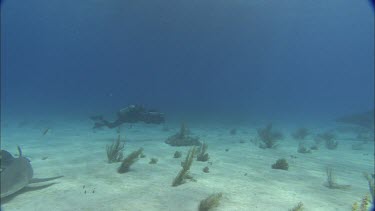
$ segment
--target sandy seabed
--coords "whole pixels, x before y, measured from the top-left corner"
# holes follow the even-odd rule
[[[318,150],[308,154],[297,153],[297,143],[289,134],[296,128],[279,127],[285,136],[276,149],[261,149],[249,141],[257,136],[256,129],[264,125],[189,124],[193,136],[199,136],[201,140],[208,144],[208,151],[210,158],[208,162],[193,161],[190,173],[197,181],[190,181],[177,187],[170,186],[181,168],[180,162],[184,160],[190,147],[175,147],[167,145],[164,141],[179,130],[179,124],[157,125],[136,124],[131,127],[127,125],[122,128],[121,137],[126,142],[124,152],[125,156],[140,147],[144,148],[145,158],[141,158],[132,166],[129,172],[122,174],[116,173],[120,163],[108,164],[105,148],[117,138],[117,131],[108,129],[93,132],[90,121],[68,121],[51,124],[47,123],[7,123],[2,125],[1,148],[17,154],[16,145],[21,146],[24,155],[30,159],[34,170],[34,178],[42,178],[63,175],[64,177],[51,182],[29,185],[33,186],[53,183],[50,187],[33,190],[29,188],[2,200],[2,210],[7,211],[21,210],[50,211],[94,210],[99,211],[138,211],[151,210],[190,211],[197,210],[200,201],[211,194],[221,192],[223,196],[218,207],[214,209],[218,211],[257,210],[288,210],[302,201],[306,210],[351,210],[351,205],[369,193],[367,182],[361,172],[373,173],[374,157],[374,142],[367,143],[361,150],[353,150],[351,146],[356,142],[354,133],[338,133],[339,147],[335,150],[328,150],[322,145]],[[327,165],[333,168],[337,183],[352,185],[348,190],[330,189],[325,186]],[[272,169],[271,165],[279,158],[286,158],[289,163],[289,171]],[[173,158],[174,151],[182,151],[182,158]],[[150,158],[158,158],[158,164],[149,164]],[[235,127],[237,132],[234,136],[228,132]],[[210,173],[204,173],[202,169],[208,165]],[[313,143],[313,137],[309,136],[306,143]],[[42,134],[46,127],[51,128],[46,135]],[[315,127],[312,132],[325,130]]]

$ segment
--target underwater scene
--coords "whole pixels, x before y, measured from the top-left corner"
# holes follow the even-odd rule
[[[282,1],[260,0],[184,0],[178,1],[156,0],[96,0],[74,1],[40,0],[1,0],[1,211],[253,211],[366,211],[374,208],[374,11],[373,0],[294,0]]]

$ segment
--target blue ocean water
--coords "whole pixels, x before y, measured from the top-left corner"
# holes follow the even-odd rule
[[[301,115],[307,117],[344,114],[348,112],[367,110],[374,107],[374,24],[373,11],[367,1],[292,1],[284,2],[262,1],[185,1],[179,2],[161,1],[105,1],[95,0],[87,2],[55,1],[14,1],[4,0],[1,7],[2,43],[2,113],[15,115],[24,113],[81,113],[87,111],[102,111],[118,109],[129,104],[143,104],[163,110],[213,112],[235,111],[242,114],[246,112],[288,116]]]
[[[1,5],[1,114],[2,132],[11,136],[24,122],[61,121],[80,120],[91,130],[90,116],[101,114],[113,119],[118,110],[132,104],[138,104],[157,109],[166,114],[166,121],[184,122],[230,122],[237,126],[242,122],[255,121],[260,124],[274,122],[281,128],[285,125],[304,126],[319,123],[335,124],[334,119],[346,115],[374,110],[374,9],[368,1],[350,0],[297,0],[281,1],[259,0],[199,0],[179,1],[157,0],[96,0],[74,1],[38,0],[2,0]],[[63,132],[53,127],[58,140]],[[373,165],[373,160],[367,160],[363,168]],[[15,144],[8,140],[7,147]]]

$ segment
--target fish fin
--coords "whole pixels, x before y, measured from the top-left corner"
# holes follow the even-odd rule
[[[22,157],[22,151],[19,145],[17,145],[17,148],[19,153],[19,157]]]
[[[32,178],[30,181],[30,183],[36,183],[49,181],[57,179],[62,177],[64,176],[56,176],[58,177],[43,178]]]

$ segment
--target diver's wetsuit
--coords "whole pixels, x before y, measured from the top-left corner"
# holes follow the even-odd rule
[[[129,123],[144,122],[150,124],[159,124],[164,122],[165,121],[164,114],[159,112],[155,110],[146,110],[143,106],[137,105],[131,105],[127,107],[120,110],[117,114],[117,118],[114,122],[110,122],[106,120],[104,120],[102,116],[91,117],[95,122],[96,120],[94,127],[92,128],[100,128],[104,126],[106,126],[109,128],[114,128],[124,123]]]

